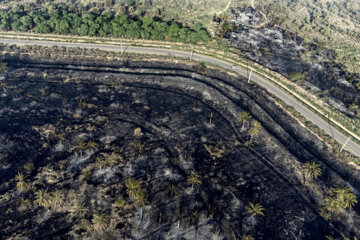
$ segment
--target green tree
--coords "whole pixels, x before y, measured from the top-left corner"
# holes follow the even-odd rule
[[[178,39],[179,42],[186,42],[187,40],[188,33],[188,29],[186,28],[181,28],[178,33],[179,36]]]
[[[21,27],[22,25],[20,21],[20,16],[18,14],[14,14],[12,17],[11,28],[12,30],[17,31],[21,31]]]
[[[179,32],[180,28],[178,24],[176,23],[172,23],[169,28],[169,32],[168,35],[173,39],[177,37],[178,37]]]
[[[151,17],[145,16],[144,16],[141,21],[142,21],[142,28],[145,29],[151,28],[152,22],[153,24],[153,19]]]
[[[134,5],[135,4],[135,0],[126,0],[125,3],[126,1],[126,6],[128,6],[129,7]]]
[[[89,30],[89,28],[87,24],[81,24],[80,28],[78,30],[78,34],[81,36],[86,36],[88,34]]]
[[[83,15],[82,18],[82,22],[88,25],[89,26],[93,24],[94,22],[94,20],[95,16],[93,14],[87,13]]]
[[[0,13],[1,23],[0,28],[3,30],[7,31],[11,29],[11,12],[7,12],[1,11]]]
[[[32,18],[30,16],[26,15],[20,18],[20,21],[22,25],[20,29],[23,31],[27,31],[33,28],[34,24]]]
[[[41,33],[45,34],[47,33],[51,33],[51,29],[50,25],[46,22],[41,22],[43,23],[40,23],[36,26],[34,30],[36,34],[37,33]]]
[[[19,13],[23,12],[23,6],[19,5],[21,4],[15,3],[16,4],[12,5],[12,11],[15,13]]]
[[[64,19],[62,19],[59,24],[58,27],[59,25],[58,29],[56,29],[57,32],[64,35],[68,34],[70,29],[70,26],[68,21]]]

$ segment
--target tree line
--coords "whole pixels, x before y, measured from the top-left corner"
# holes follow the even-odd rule
[[[32,31],[36,33],[51,33],[67,35],[94,36],[99,36],[103,37],[108,36],[117,37],[138,38],[154,40],[165,40],[189,43],[208,42],[210,39],[209,33],[198,24],[192,29],[182,26],[175,22],[166,22],[145,16],[140,18],[131,18],[126,15],[114,15],[108,12],[101,14],[85,13],[81,14],[68,12],[65,10],[57,10],[49,12],[38,10],[28,14],[24,13],[15,13],[11,11],[0,11],[0,29],[4,31]]]

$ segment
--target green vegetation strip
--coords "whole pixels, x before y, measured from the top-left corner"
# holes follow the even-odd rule
[[[64,10],[56,10],[49,12],[39,10],[29,13],[15,13],[10,10],[8,11],[0,11],[0,29],[4,31],[21,31],[25,32],[32,31],[36,33],[45,34],[53,33],[66,35],[93,36],[97,36],[106,37],[104,36],[119,37],[138,38],[156,40],[167,40],[177,42],[197,43],[198,42],[207,42],[211,39],[208,33],[201,25],[195,25],[195,29],[191,29],[173,21],[169,23],[146,16],[139,19],[130,17],[126,15],[114,15],[109,12],[101,14],[84,13],[82,15]]]

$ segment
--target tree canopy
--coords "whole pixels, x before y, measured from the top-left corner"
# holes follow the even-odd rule
[[[138,19],[130,17],[126,15],[113,15],[107,11],[102,14],[86,13],[81,14],[77,13],[71,13],[64,10],[55,9],[49,12],[41,11],[34,11],[29,14],[19,11],[16,12],[12,10],[0,12],[0,29],[6,31],[32,31],[36,33],[51,33],[67,35],[94,36],[104,36],[132,38],[138,38],[156,40],[166,40],[179,42],[194,43],[200,42],[205,43],[210,40],[209,32],[200,25],[196,25],[195,29],[184,27],[175,22],[165,22],[160,20],[156,20],[147,16]]]

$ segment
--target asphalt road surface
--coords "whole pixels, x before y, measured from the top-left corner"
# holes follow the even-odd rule
[[[324,120],[306,107],[298,100],[284,91],[273,83],[255,74],[251,74],[251,81],[252,81],[263,87],[289,105],[293,107],[307,119],[315,124],[331,136],[333,136],[339,143],[344,144],[348,139],[346,136],[336,129],[332,127]],[[161,49],[145,47],[122,46],[124,47],[119,46],[98,44],[82,43],[57,42],[51,41],[42,41],[28,40],[12,39],[0,38],[0,43],[8,44],[49,46],[89,48],[97,48],[102,50],[119,51],[122,49],[127,52],[147,54],[152,54],[171,55],[181,57],[186,57],[190,58],[190,53],[167,49]],[[230,69],[237,72],[241,75],[247,78],[248,74],[247,70],[239,68],[234,69],[232,64],[223,61],[218,59],[193,53],[192,59],[200,61],[208,62],[226,69]],[[360,146],[350,139],[344,148],[360,158]]]

